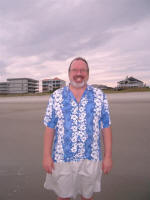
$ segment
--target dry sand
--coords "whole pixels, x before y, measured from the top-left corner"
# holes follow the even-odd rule
[[[56,198],[54,193],[43,189],[45,174],[42,168],[42,151],[44,127],[42,122],[46,107],[47,106],[48,96],[44,96],[40,97],[18,97],[0,98],[0,200],[53,200]],[[150,92],[144,92],[142,93],[107,94],[109,100],[111,112],[113,135],[113,161],[114,163],[112,172],[108,175],[103,176],[102,183],[102,192],[94,195],[95,200],[146,200],[150,200],[150,118]]]

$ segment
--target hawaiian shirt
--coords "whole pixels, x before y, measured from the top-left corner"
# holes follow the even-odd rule
[[[73,94],[68,86],[57,90],[50,96],[49,101],[44,119],[44,123],[47,127],[55,129],[53,146],[52,153],[52,157],[55,162],[66,162],[77,161],[85,159],[92,160],[102,160],[101,143],[100,141],[101,137],[101,129],[109,127],[111,123],[110,118],[108,103],[105,94],[101,90],[88,85],[85,90],[79,103],[76,100]]]

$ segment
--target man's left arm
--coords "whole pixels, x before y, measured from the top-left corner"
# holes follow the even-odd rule
[[[108,174],[111,171],[112,167],[112,133],[111,126],[107,128],[103,128],[104,145],[104,155],[102,163],[102,169],[104,173],[104,174]]]

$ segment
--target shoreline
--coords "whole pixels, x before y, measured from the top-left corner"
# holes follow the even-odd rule
[[[123,101],[121,102],[128,101],[137,101],[135,102],[144,101],[150,101],[150,92],[132,92],[127,93],[106,93],[106,95],[108,99],[110,102],[113,101]],[[0,98],[0,103],[32,103],[37,102],[41,103],[48,102],[48,101],[50,94],[49,95],[37,96],[9,96]]]

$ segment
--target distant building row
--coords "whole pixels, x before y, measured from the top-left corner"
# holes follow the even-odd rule
[[[38,93],[39,91],[39,81],[34,79],[26,78],[13,78],[11,79],[7,79],[7,82],[0,82],[0,94],[17,94],[34,93]],[[55,79],[46,79],[42,81],[42,92],[49,92],[54,91],[54,90],[62,87],[66,85],[65,81],[57,78],[53,78]]]
[[[39,81],[37,80],[32,79],[28,78],[13,78],[11,79],[7,79],[7,82],[0,82],[0,94],[18,94],[31,93],[35,93],[39,92]],[[65,81],[58,78],[53,78],[55,79],[46,79],[42,80],[42,92],[51,92],[66,85],[66,83]],[[129,77],[127,76],[124,80],[117,82],[117,89],[132,88],[141,88],[146,86],[143,82],[133,77]],[[111,88],[104,85],[94,85],[92,86],[97,87],[103,89],[111,89]]]

